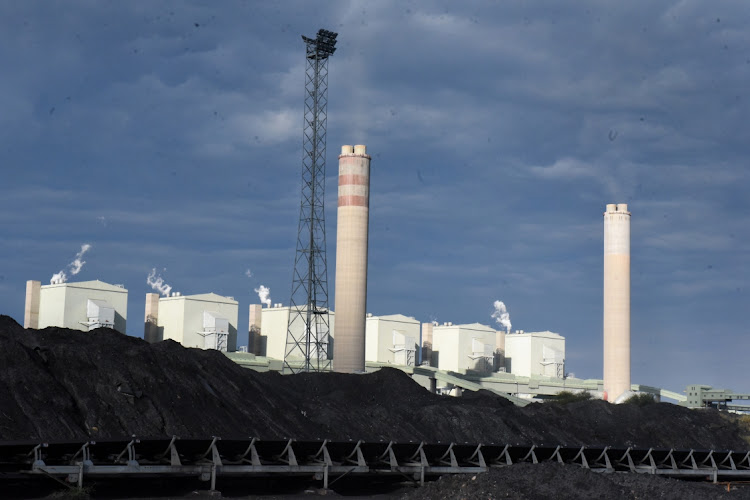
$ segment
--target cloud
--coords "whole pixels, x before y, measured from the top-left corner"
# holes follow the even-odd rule
[[[331,271],[336,229],[336,153],[340,144],[365,143],[372,154],[369,305],[385,314],[397,311],[424,319],[436,311],[455,322],[486,319],[488,298],[500,297],[513,305],[513,322],[527,331],[537,325],[567,334],[571,353],[601,341],[601,214],[607,201],[631,205],[634,302],[634,324],[654,335],[654,353],[670,349],[653,325],[667,324],[687,342],[702,338],[695,325],[696,303],[711,311],[712,332],[741,332],[746,295],[731,287],[748,279],[747,192],[748,82],[748,13],[740,5],[707,6],[699,2],[586,4],[344,2],[320,5],[298,2],[280,12],[276,5],[228,0],[220,9],[190,0],[174,10],[161,4],[68,2],[64,5],[0,4],[0,15],[19,20],[0,33],[6,66],[16,68],[0,81],[4,167],[13,172],[0,203],[0,262],[14,262],[0,271],[15,288],[0,287],[0,299],[17,318],[22,310],[23,282],[56,262],[59,255],[96,236],[97,255],[84,269],[109,282],[124,283],[137,291],[151,262],[165,262],[183,290],[247,297],[247,279],[236,272],[250,264],[263,267],[264,287],[288,290],[299,214],[304,58],[300,34],[312,35],[319,26],[340,32],[338,50],[329,62],[327,235]],[[575,372],[583,376],[600,376],[600,360],[594,355],[576,358]],[[709,376],[711,368],[689,353],[681,361],[695,381]],[[675,381],[681,367],[648,368],[643,377]],[[142,301],[132,297],[130,316],[142,314]],[[112,231],[104,231],[96,217],[104,217]]]

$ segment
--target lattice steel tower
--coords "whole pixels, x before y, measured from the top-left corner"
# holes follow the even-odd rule
[[[293,372],[330,370],[330,360],[328,354],[329,330],[329,314],[324,204],[328,69],[328,59],[335,51],[337,33],[321,29],[315,39],[302,36],[306,49],[306,64],[303,141],[302,192],[298,233],[283,370]]]

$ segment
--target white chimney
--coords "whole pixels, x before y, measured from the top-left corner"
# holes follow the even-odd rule
[[[608,401],[616,401],[620,395],[631,389],[630,354],[630,223],[631,215],[626,204],[607,204],[604,216],[604,245],[603,328],[604,360],[603,372],[604,392]]]

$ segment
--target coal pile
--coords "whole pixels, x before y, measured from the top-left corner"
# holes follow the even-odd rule
[[[399,370],[385,369],[364,376],[332,373],[283,376],[277,373],[259,373],[239,367],[219,352],[184,348],[171,340],[153,344],[106,329],[85,332],[63,329],[25,330],[8,316],[0,316],[0,435],[0,440],[68,441],[93,439],[150,438],[176,435],[184,439],[217,436],[225,438],[367,440],[421,441],[624,446],[733,449],[750,448],[741,420],[713,411],[693,411],[665,403],[640,407],[592,401],[560,405],[545,403],[519,408],[490,392],[466,393],[461,399],[432,395]]]
[[[417,500],[503,499],[510,498],[520,500],[573,499],[679,499],[683,500],[714,499],[750,499],[750,488],[743,484],[727,486],[664,478],[647,474],[617,473],[598,473],[576,466],[549,462],[537,464],[522,463],[499,469],[491,469],[486,473],[477,475],[443,476],[419,489],[403,495],[402,499]]]

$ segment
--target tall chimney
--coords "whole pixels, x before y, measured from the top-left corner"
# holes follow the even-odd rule
[[[422,323],[421,328],[422,345],[421,356],[421,361],[424,365],[425,362],[428,366],[432,366],[432,357],[433,335],[433,330],[434,326],[432,322],[428,322],[426,323]]]
[[[365,372],[365,334],[368,249],[370,158],[366,153],[366,145],[343,146],[339,160],[339,172],[335,293],[336,322],[333,364],[334,371],[344,373]]]
[[[604,231],[603,332],[604,358],[603,376],[605,399],[615,402],[619,396],[631,389],[630,358],[630,221],[631,215],[626,204],[607,204],[604,216]]]
[[[257,355],[261,355],[261,337],[262,315],[262,304],[251,304],[249,307],[249,332],[248,349],[250,353]]]
[[[160,294],[156,293],[146,293],[145,309],[144,340],[150,343],[155,343],[163,340],[159,334],[158,319],[158,311]]]
[[[28,280],[26,288],[25,310],[24,317],[24,328],[38,329],[39,323],[40,296],[41,292],[41,281]]]

